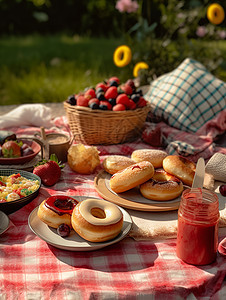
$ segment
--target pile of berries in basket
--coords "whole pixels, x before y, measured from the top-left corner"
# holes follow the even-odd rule
[[[127,80],[125,84],[121,84],[118,77],[112,77],[107,80],[103,82],[98,83],[95,88],[87,88],[82,92],[78,94],[72,95],[68,97],[67,102],[72,105],[87,107],[92,109],[109,110],[116,111],[133,110],[137,108],[141,108],[147,105],[147,101],[144,99],[143,94],[141,89],[136,88],[133,80],[131,79]]]

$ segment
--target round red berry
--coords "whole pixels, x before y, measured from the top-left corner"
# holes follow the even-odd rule
[[[107,86],[103,83],[98,83],[96,86],[96,91],[99,87],[100,88],[105,92],[107,90]]]
[[[122,85],[121,84],[120,88],[125,94],[130,95],[133,93],[133,90],[131,86],[126,84]]]
[[[113,106],[112,110],[115,111],[122,111],[126,110],[126,109],[125,105],[121,104],[115,104],[117,105]]]
[[[117,87],[113,86],[111,87],[109,87],[105,93],[105,95],[104,95],[106,99],[116,98],[118,94]]]
[[[226,185],[221,185],[219,189],[220,192],[222,196],[226,197]]]
[[[100,106],[107,106],[107,110],[111,110],[112,109],[112,105],[107,101],[100,101]]]
[[[77,105],[80,106],[88,107],[88,104],[90,100],[89,98],[82,95],[80,95],[79,97],[78,95],[77,101]]]
[[[128,85],[134,90],[135,89],[135,85],[133,80],[132,79],[128,79],[126,82],[126,85]]]
[[[140,108],[141,108],[147,105],[147,101],[141,96],[137,104],[137,107]]]
[[[111,83],[109,82],[116,81],[119,86],[120,82],[120,81],[118,77],[114,76],[110,78],[109,78],[108,82]]]
[[[89,89],[85,92],[84,96],[90,96],[91,98],[89,99],[93,98],[97,97],[96,96],[95,90],[91,88]]]
[[[129,109],[132,110],[136,109],[136,103],[130,99],[129,100]]]
[[[118,104],[122,104],[127,108],[131,107],[130,106],[130,104],[128,96],[124,93],[119,95],[118,95],[116,99],[116,103]]]
[[[88,104],[89,106],[93,103],[95,103],[99,106],[100,101],[96,98],[93,98],[89,100]]]

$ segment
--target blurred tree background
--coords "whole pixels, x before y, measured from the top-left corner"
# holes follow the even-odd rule
[[[169,0],[123,0],[124,4],[134,2],[138,4],[137,8],[131,11],[127,8],[120,9],[116,6],[119,1],[95,0],[0,0],[0,92],[1,104],[9,104],[33,102],[52,102],[63,101],[70,94],[92,85],[103,79],[113,75],[119,76],[122,81],[132,77],[132,71],[136,62],[143,61],[148,63],[150,69],[139,72],[140,84],[147,84],[156,77],[172,70],[185,58],[189,56],[200,61],[213,73],[221,79],[226,80],[226,23],[225,18],[220,25],[212,25],[206,17],[207,7],[214,1],[202,0],[189,0],[185,1]],[[114,65],[112,57],[115,49],[119,44],[126,44],[130,46],[133,54],[131,63],[124,68],[118,68]],[[222,5],[226,9],[224,1],[215,1]]]

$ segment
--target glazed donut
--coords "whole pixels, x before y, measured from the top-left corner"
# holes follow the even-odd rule
[[[168,155],[165,151],[153,149],[140,149],[132,152],[131,159],[135,161],[136,162],[144,161],[148,161],[151,162],[155,169],[156,168],[161,168],[162,166],[163,159]]]
[[[124,169],[129,166],[133,164],[135,164],[135,160],[134,162],[131,158],[125,156],[117,155],[111,155],[113,156],[109,156],[103,160],[102,167],[103,165],[104,170],[110,174],[113,174]]]
[[[82,237],[87,240],[91,242],[103,242],[112,239],[117,236],[120,232],[122,228],[123,224],[123,215],[120,209],[114,204],[110,202],[104,200],[96,199],[86,199],[77,204],[73,211],[71,220],[73,229]]]
[[[143,196],[148,199],[162,201],[171,200],[176,198],[181,195],[181,194],[183,190],[183,185],[181,180],[163,170],[156,170],[155,173],[151,179],[140,186],[140,191]]]
[[[120,45],[122,46],[117,47],[114,52],[113,57],[114,62],[117,67],[124,67],[129,64],[132,58],[132,54],[131,50],[128,46],[124,45]]]
[[[112,176],[109,182],[110,187],[114,192],[119,193],[124,192],[133,188],[143,183],[151,178],[154,174],[154,168],[152,164],[150,162],[146,161],[142,161],[142,162],[137,163],[130,166],[123,170],[118,172],[113,175]]]
[[[168,155],[163,161],[163,169],[167,172],[177,177],[185,184],[192,187],[192,183],[194,178],[196,166],[193,162],[181,156],[173,155]]]
[[[59,196],[51,196],[43,201],[39,206],[37,215],[41,220],[42,221],[49,226],[54,228],[58,228],[61,224],[66,224],[71,227],[71,215],[74,208],[77,205],[78,201],[70,197],[62,195],[57,195]]]

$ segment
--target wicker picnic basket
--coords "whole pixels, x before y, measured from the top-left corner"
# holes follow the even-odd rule
[[[74,136],[74,140],[81,143],[89,145],[97,145],[104,144],[106,145],[123,143],[134,140],[140,136],[143,129],[146,118],[150,110],[150,106],[148,105],[142,108],[139,108],[135,110],[117,111],[109,111],[93,110],[87,107],[77,106],[73,106],[65,101],[64,106],[71,131]]]

